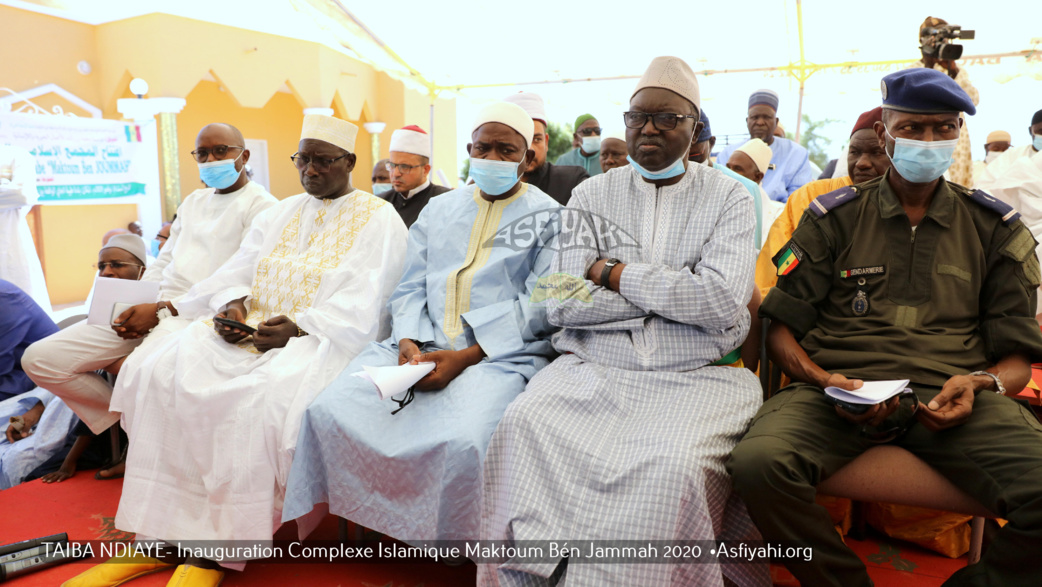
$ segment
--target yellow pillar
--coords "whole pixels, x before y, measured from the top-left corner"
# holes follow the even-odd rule
[[[176,117],[176,113],[170,112],[159,112],[157,116],[161,190],[163,202],[163,221],[171,221],[176,212],[181,200]]]

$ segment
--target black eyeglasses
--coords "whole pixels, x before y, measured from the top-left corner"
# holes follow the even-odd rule
[[[311,157],[297,153],[290,157],[297,169],[302,170],[306,169],[309,164],[318,172],[323,173],[328,171],[333,163],[341,159],[345,158],[347,154],[332,159],[316,157]]]
[[[412,386],[407,390],[405,398],[401,400],[396,399],[392,396],[390,399],[396,403],[399,407],[391,412],[392,415],[395,415],[403,409],[413,401],[415,397],[414,390]]]
[[[210,148],[199,148],[190,152],[198,163],[203,163],[207,161],[211,153],[218,159],[223,159],[227,154],[229,149],[238,149],[245,150],[245,147],[237,146],[217,145]]]
[[[679,120],[687,118],[698,120],[699,115],[681,115],[673,113],[650,113],[629,111],[624,113],[624,123],[626,127],[634,129],[639,129],[645,126],[650,117],[654,128],[660,131],[666,131],[675,129]]]
[[[111,262],[100,262],[92,265],[92,267],[96,269],[100,272],[104,271],[106,268],[110,267],[114,270],[119,270],[125,267],[132,266],[139,267],[143,267],[143,265],[132,263],[121,262],[117,261]]]
[[[588,136],[597,135],[599,136],[602,132],[602,127],[588,127],[581,129],[577,130],[576,133],[582,136]]]
[[[389,172],[393,172],[396,168],[402,173],[408,173],[413,169],[424,166],[420,165],[411,165],[399,163],[400,164],[390,163],[390,162],[386,164],[386,168]]]
[[[916,414],[920,406],[919,400],[914,392],[901,393],[898,397],[910,396],[912,399],[912,407],[911,412],[903,422],[884,430],[872,430],[866,425],[861,428],[861,435],[875,443],[887,443],[897,439],[904,435],[916,422]]]

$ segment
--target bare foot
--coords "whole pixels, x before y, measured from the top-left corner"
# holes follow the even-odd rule
[[[121,462],[116,465],[108,469],[102,469],[98,471],[96,477],[99,479],[105,480],[119,478],[123,476],[125,472],[125,462]]]

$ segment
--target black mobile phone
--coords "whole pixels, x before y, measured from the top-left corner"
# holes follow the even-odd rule
[[[214,321],[219,324],[232,328],[238,329],[251,335],[255,333],[256,329],[245,324],[237,321],[225,318],[215,317]]]
[[[832,403],[851,414],[858,415],[863,414],[869,410],[874,404],[866,404],[852,403],[837,399],[825,393],[827,399]]]

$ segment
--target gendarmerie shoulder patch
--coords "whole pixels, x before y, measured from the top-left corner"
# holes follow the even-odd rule
[[[1002,217],[1004,224],[1008,225],[1020,218],[1020,213],[1004,202],[992,196],[981,190],[973,190],[968,197],[978,204],[994,212]]]
[[[848,202],[853,201],[859,197],[860,193],[855,186],[847,186],[818,197],[807,207],[812,212],[820,219],[830,211]]]

